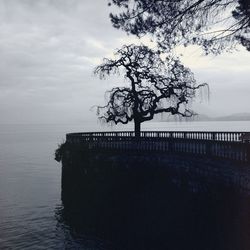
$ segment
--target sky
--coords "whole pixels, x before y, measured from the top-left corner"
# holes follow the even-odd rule
[[[105,101],[104,95],[106,90],[111,89],[120,79],[114,78],[104,81],[93,75],[94,68],[101,62],[103,57],[111,57],[114,50],[125,44],[140,43],[138,39],[112,27],[109,17],[110,8],[107,0],[0,0],[0,123],[5,124],[74,123],[97,120],[96,112],[92,107],[99,104],[103,105]],[[250,100],[249,96],[250,90],[250,53],[241,47],[232,53],[226,53],[219,56],[204,56],[198,47],[189,47],[185,49],[177,48],[175,52],[184,54],[181,58],[182,62],[194,72],[198,83],[207,82],[210,87],[210,98],[198,98],[193,104],[193,108],[196,112],[213,116],[225,115],[236,113],[250,112]],[[143,42],[149,42],[146,37]]]

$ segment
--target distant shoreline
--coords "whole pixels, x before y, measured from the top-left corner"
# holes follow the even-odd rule
[[[211,117],[206,115],[200,114],[199,116],[199,114],[192,117],[182,118],[184,117],[172,117],[170,116],[166,118],[166,117],[161,118],[157,119],[157,121],[162,122],[177,122],[181,121],[188,122],[197,122],[202,121],[206,122],[213,121],[250,121],[250,113],[236,113],[238,114],[234,114],[225,116]]]

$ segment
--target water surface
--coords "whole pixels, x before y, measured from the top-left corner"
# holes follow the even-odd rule
[[[111,249],[110,243],[100,240],[96,238],[87,236],[83,233],[75,232],[62,220],[60,214],[63,208],[61,202],[60,196],[61,190],[60,183],[61,173],[60,164],[54,160],[54,151],[59,143],[63,142],[66,133],[71,132],[98,131],[102,130],[107,131],[114,129],[123,131],[124,127],[114,127],[102,126],[97,123],[83,123],[85,124],[65,125],[0,125],[0,232],[0,249],[107,249]],[[173,130],[226,131],[250,131],[250,122],[187,122],[177,123],[154,122],[143,124],[143,129],[148,130]],[[128,125],[128,129],[132,130],[132,125]]]

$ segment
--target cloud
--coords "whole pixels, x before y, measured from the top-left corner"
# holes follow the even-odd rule
[[[107,1],[99,0],[45,0],[41,1],[27,0],[0,0],[0,114],[3,122],[27,122],[51,122],[74,121],[80,119],[96,119],[94,113],[90,111],[91,106],[104,103],[104,93],[119,81],[115,77],[103,82],[93,75],[93,68],[106,56],[111,56],[114,50],[124,43],[141,43],[135,38],[113,28],[108,17],[110,10],[107,6]],[[231,110],[232,103],[229,99],[234,97],[236,104],[235,109],[242,109],[250,105],[248,96],[249,90],[249,64],[250,54],[244,51],[215,58],[201,57],[199,53],[195,52],[196,48],[188,48],[184,54],[183,61],[196,73],[198,81],[210,82],[213,99],[210,105],[211,110],[216,110],[219,104],[223,113],[226,109]],[[145,36],[143,43],[150,44],[150,40]],[[242,100],[242,96],[247,99]]]

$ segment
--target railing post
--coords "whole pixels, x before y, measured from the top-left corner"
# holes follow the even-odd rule
[[[173,132],[169,132],[169,152],[173,152]]]
[[[215,141],[216,139],[216,133],[214,132],[212,132],[212,140]]]
[[[173,137],[173,132],[169,132],[169,138],[172,139]]]

